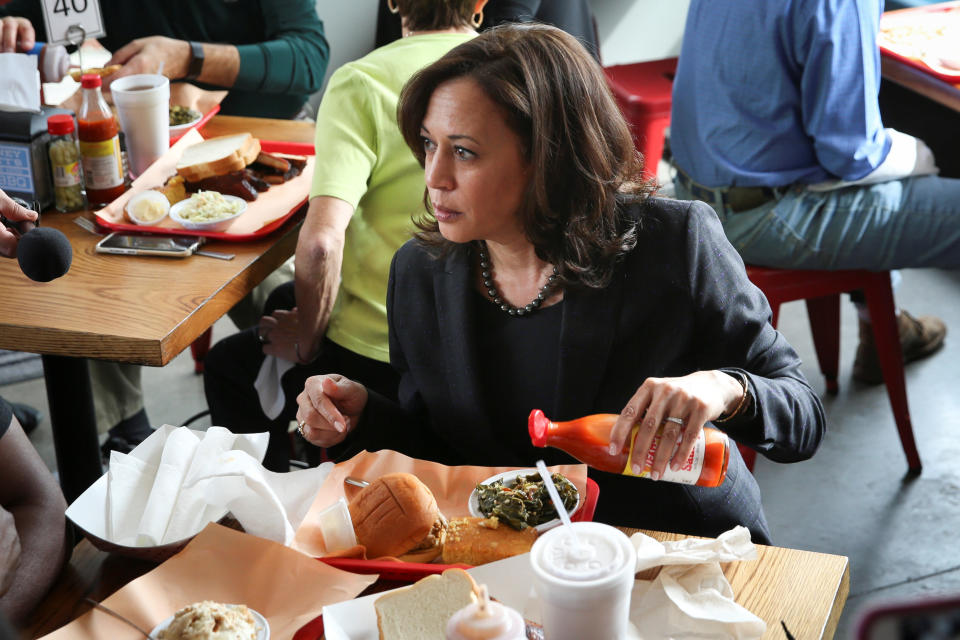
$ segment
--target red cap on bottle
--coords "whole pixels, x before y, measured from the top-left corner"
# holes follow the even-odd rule
[[[101,87],[102,83],[101,77],[97,74],[83,74],[81,81],[81,86],[86,89],[95,88]]]
[[[539,409],[533,409],[529,415],[528,420],[528,432],[533,445],[537,447],[546,447],[547,433],[550,424],[550,420],[546,417],[543,411]]]
[[[47,118],[48,132],[53,135],[63,135],[68,134],[74,131],[74,124],[73,117],[68,114],[56,114]]]

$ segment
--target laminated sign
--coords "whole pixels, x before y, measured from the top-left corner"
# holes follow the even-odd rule
[[[43,14],[49,44],[78,44],[87,38],[93,38],[106,35],[98,0],[42,0]]]

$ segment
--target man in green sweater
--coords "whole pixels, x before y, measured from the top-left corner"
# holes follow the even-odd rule
[[[227,88],[230,92],[221,105],[221,114],[284,118],[295,116],[309,96],[320,89],[326,72],[329,49],[313,0],[197,0],[190,2],[166,1],[130,2],[126,0],[100,0],[107,35],[98,40],[114,54],[109,64],[125,65],[110,80],[134,73],[154,72],[163,63],[163,73],[172,80],[190,80],[204,88]],[[13,0],[0,8],[3,19],[0,52],[29,50],[37,40],[46,41],[40,2],[36,0]]]

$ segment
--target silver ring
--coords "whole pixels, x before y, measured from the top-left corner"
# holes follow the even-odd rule
[[[303,430],[305,425],[306,424],[304,420],[300,420],[302,421],[298,421],[298,425],[297,428],[299,435],[305,439],[306,439],[306,437]]]
[[[685,424],[684,420],[680,418],[674,417],[666,417],[665,419],[664,417],[664,422],[672,422],[682,426]]]
[[[270,331],[261,332],[259,327],[256,332],[257,337],[259,342],[263,345],[271,344],[268,335]]]

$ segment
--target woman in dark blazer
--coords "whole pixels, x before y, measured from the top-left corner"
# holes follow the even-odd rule
[[[398,405],[339,375],[311,377],[298,399],[300,433],[319,446],[390,448],[448,464],[530,466],[540,457],[552,464],[571,461],[562,451],[534,449],[526,432],[526,415],[540,407],[553,419],[566,420],[593,413],[619,413],[610,446],[618,450],[638,424],[633,464],[640,465],[658,429],[675,447],[660,447],[650,475],[654,479],[686,458],[707,421],[774,460],[788,462],[810,457],[825,431],[822,407],[800,372],[798,355],[769,324],[770,311],[763,294],[748,282],[742,261],[726,240],[715,214],[706,205],[653,198],[639,178],[641,167],[628,130],[607,89],[602,72],[578,41],[550,26],[514,26],[495,29],[455,49],[413,78],[404,90],[397,116],[408,144],[425,167],[428,213],[417,222],[420,232],[394,257],[387,296],[391,362],[401,375]],[[595,519],[613,524],[714,536],[740,523],[750,528],[756,542],[770,542],[757,485],[734,446],[725,483],[714,489],[640,479],[589,470],[601,489]]]

